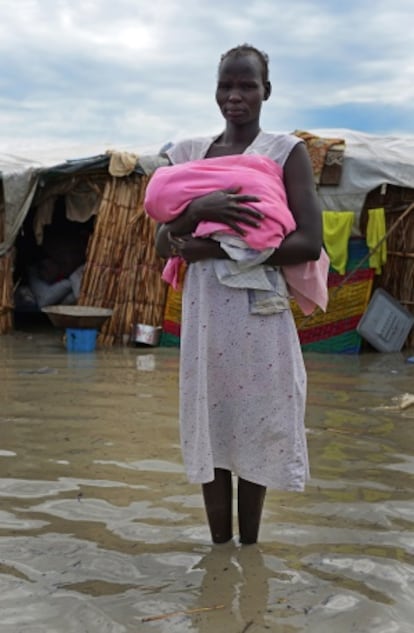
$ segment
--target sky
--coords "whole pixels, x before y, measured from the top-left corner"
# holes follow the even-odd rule
[[[414,0],[198,0],[0,0],[0,151],[25,145],[46,147],[80,144],[98,144],[121,149],[155,147],[191,136],[219,133],[223,122],[213,97],[220,54],[234,46],[248,42],[269,54],[273,96],[263,105],[262,128],[271,131],[313,130],[322,128],[351,129],[386,135],[414,134],[414,39],[412,33],[414,18]]]

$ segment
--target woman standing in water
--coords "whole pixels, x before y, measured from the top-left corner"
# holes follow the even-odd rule
[[[243,236],[243,225],[258,226],[263,216],[247,204],[259,200],[253,195],[240,195],[237,188],[215,191],[194,199],[177,219],[160,226],[157,235],[157,251],[163,258],[179,254],[189,265],[184,278],[180,362],[180,428],[184,462],[189,482],[201,484],[213,543],[225,543],[233,537],[232,515],[233,473],[237,476],[238,523],[240,543],[248,545],[257,541],[266,489],[302,491],[309,475],[308,459],[304,423],[306,392],[306,375],[299,341],[280,267],[319,259],[322,243],[321,212],[314,185],[311,163],[304,143],[294,135],[265,133],[260,128],[261,107],[271,94],[267,55],[249,45],[241,45],[224,53],[219,63],[216,100],[225,121],[225,128],[218,136],[185,140],[166,151],[173,164],[199,159],[241,154],[260,154],[270,157],[282,167],[288,203],[296,223],[296,230],[288,235],[265,263],[278,270],[284,300],[276,313],[264,316],[250,313],[249,292],[244,288],[227,287],[218,280],[213,264],[215,259],[229,259],[227,253],[216,240],[191,236],[199,222],[205,220],[227,224]]]

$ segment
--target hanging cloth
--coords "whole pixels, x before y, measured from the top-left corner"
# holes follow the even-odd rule
[[[336,211],[324,210],[322,214],[323,224],[323,239],[325,247],[329,257],[332,268],[336,270],[339,274],[345,274],[348,257],[348,245],[355,217],[354,211]]]
[[[385,237],[386,233],[385,212],[384,208],[374,208],[368,210],[368,219],[366,231],[366,239],[367,245],[370,251],[375,249],[380,242],[381,243],[369,259],[369,263],[370,267],[375,269],[375,274],[380,274],[382,270],[382,266],[387,262],[387,249]]]

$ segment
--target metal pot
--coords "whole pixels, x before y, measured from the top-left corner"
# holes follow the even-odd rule
[[[155,326],[144,324],[136,324],[133,326],[131,340],[135,343],[141,343],[152,346],[157,346],[159,343],[162,331],[162,326]]]

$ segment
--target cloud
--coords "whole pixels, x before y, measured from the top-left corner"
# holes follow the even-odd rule
[[[333,122],[340,127],[351,127],[356,120],[378,132],[394,129],[399,116],[401,131],[414,132],[414,122],[408,114],[414,95],[414,49],[409,27],[414,18],[412,0],[377,1],[374,8],[369,0],[302,0],[209,0],[153,0],[148,3],[124,0],[2,0],[0,7],[0,53],[2,60],[0,75],[0,144],[7,138],[25,138],[50,139],[127,142],[132,138],[138,143],[163,142],[179,135],[212,133],[220,130],[221,122],[214,100],[215,75],[220,54],[235,45],[248,42],[269,53],[273,94],[263,111],[263,126],[277,131],[313,125],[320,128]]]

